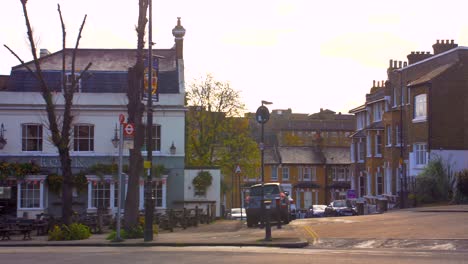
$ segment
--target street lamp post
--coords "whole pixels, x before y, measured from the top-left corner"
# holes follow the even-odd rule
[[[268,108],[263,105],[267,105],[272,104],[272,102],[261,100],[261,106],[257,109],[256,116],[256,121],[261,124],[261,138],[260,142],[261,158],[261,194],[262,198],[261,201],[262,221],[262,225],[265,224],[265,241],[272,241],[271,234],[271,229],[268,217],[265,222],[265,212],[264,189],[264,125],[269,119],[269,112]]]
[[[147,154],[147,172],[147,178],[145,182],[145,220],[144,237],[144,241],[153,241],[153,224],[152,226],[154,209],[152,194],[152,181],[152,137],[153,115],[152,97],[153,87],[153,79],[152,75],[153,71],[152,36],[152,0],[149,0],[148,9],[149,7],[148,35],[148,75],[147,104],[147,125],[146,130],[147,140],[146,144]]]

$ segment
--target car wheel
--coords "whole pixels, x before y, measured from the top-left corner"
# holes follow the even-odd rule
[[[247,218],[247,227],[253,227],[254,223],[253,219],[248,217]]]
[[[285,215],[287,216],[284,216],[282,220],[283,222],[283,224],[289,224],[290,220],[289,215]]]

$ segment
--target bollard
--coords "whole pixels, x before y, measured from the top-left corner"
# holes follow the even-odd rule
[[[195,227],[197,227],[199,222],[199,210],[197,205],[195,208]]]
[[[277,222],[277,229],[281,229],[282,228],[281,223],[281,202],[279,197],[277,198],[276,199],[276,208],[275,212],[276,210]]]
[[[271,201],[267,200],[268,201],[264,201],[266,213],[265,233],[265,241],[272,241],[271,231],[270,220],[270,211]]]

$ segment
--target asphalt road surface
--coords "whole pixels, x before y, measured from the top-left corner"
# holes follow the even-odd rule
[[[217,247],[171,247],[100,247],[96,248],[84,247],[47,247],[25,248],[0,248],[0,259],[3,264],[38,264],[42,263],[55,264],[105,264],[125,264],[174,263],[181,264],[234,263],[238,264],[261,263],[339,263],[354,264],[377,263],[382,264],[409,263],[413,264],[424,263],[468,263],[468,252],[464,251],[451,252],[447,251],[384,250],[352,250],[302,249],[259,248]]]
[[[468,211],[459,211],[453,212],[447,211],[441,212],[410,210],[398,210],[376,215],[301,219],[295,220],[291,224],[298,232],[302,232],[303,236],[307,238],[313,248],[353,248],[358,249],[381,248],[403,248],[429,250],[468,250]]]

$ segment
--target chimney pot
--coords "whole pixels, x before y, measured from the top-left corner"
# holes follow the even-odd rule
[[[403,66],[406,67],[407,67],[407,62],[405,61]]]
[[[399,64],[399,68],[402,68],[402,61],[399,61],[398,64]]]
[[[391,58],[389,61],[389,68],[392,68],[393,62],[393,61]]]
[[[439,44],[439,40],[437,38],[436,44]]]
[[[452,44],[454,44],[454,40],[452,38],[451,43]]]
[[[373,81],[373,87],[375,87],[375,85],[376,81],[374,79]]]

